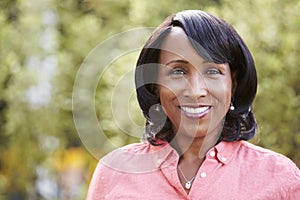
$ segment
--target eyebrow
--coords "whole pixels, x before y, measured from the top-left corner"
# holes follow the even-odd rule
[[[189,62],[185,60],[172,60],[168,62],[164,65],[168,65],[176,62],[181,63],[188,64]]]
[[[189,62],[185,60],[172,60],[168,62],[164,65],[167,65],[178,62],[181,63],[188,64]],[[208,63],[212,63],[214,62],[209,60],[205,60],[202,62],[203,64]]]

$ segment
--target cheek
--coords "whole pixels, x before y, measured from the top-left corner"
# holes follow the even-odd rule
[[[223,90],[219,92],[222,93],[223,97],[223,99],[225,106],[226,112],[228,107],[229,109],[230,101],[231,103],[232,91],[232,84],[231,79],[229,82],[228,80],[223,82],[223,87],[220,89]]]
[[[224,93],[226,96],[227,101],[231,102],[229,101],[231,101],[232,93],[232,82],[230,77],[229,80],[224,81],[223,83],[223,87]]]
[[[173,103],[174,105],[174,100],[178,99],[176,98],[176,94],[171,90],[165,87],[160,87],[159,90],[159,95],[160,101],[163,107],[163,108],[170,107]]]
[[[176,94],[169,89],[164,87],[161,87],[159,90],[159,92],[160,102],[165,113],[171,120],[174,124],[174,120],[178,120],[177,119],[179,115],[178,107],[179,105]]]
[[[186,81],[178,80],[174,81],[174,80],[163,79],[157,84],[159,84],[158,91],[161,103],[162,102],[172,103],[172,101],[174,101],[178,99],[177,97],[179,97],[186,86]]]
[[[231,80],[230,80],[225,79],[217,83],[215,82],[208,83],[208,87],[211,95],[221,103],[224,105],[224,103],[226,107],[229,106],[230,102],[231,102],[232,88],[232,84]]]

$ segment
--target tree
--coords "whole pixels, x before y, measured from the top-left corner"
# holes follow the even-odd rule
[[[294,0],[284,1],[251,1],[235,2],[226,0],[204,1],[160,1],[150,1],[128,0],[123,1],[93,0],[46,0],[42,1],[26,0],[2,0],[0,4],[0,122],[0,199],[83,199],[89,179],[97,162],[93,157],[99,157],[105,154],[109,149],[107,145],[100,146],[98,155],[90,155],[77,132],[73,119],[72,106],[72,93],[77,73],[91,51],[98,45],[115,35],[137,27],[156,27],[168,15],[184,9],[200,9],[208,11],[225,19],[235,27],[245,40],[254,56],[259,76],[259,85],[258,94],[254,104],[254,109],[259,125],[259,134],[252,142],[285,154],[300,166],[300,139],[299,96],[300,90],[298,82],[299,64],[297,57],[300,51],[298,34],[300,30],[299,13],[300,3]],[[108,67],[98,84],[95,95],[96,116],[108,139],[118,147],[139,140],[137,136],[123,133],[133,131],[134,127],[132,121],[142,127],[144,122],[133,93],[128,101],[121,98],[116,98],[116,105],[129,104],[131,122],[126,115],[121,121],[123,131],[117,125],[111,108],[112,94],[116,87],[126,83],[126,73],[134,68],[139,51],[133,51],[116,58]],[[79,169],[82,184],[76,194],[72,194],[62,178],[75,169]],[[132,38],[125,38],[107,50],[107,54],[99,55],[99,59],[122,50],[127,45],[138,41],[138,36]],[[40,185],[50,184],[51,191],[44,190]],[[149,33],[145,33],[145,38],[139,41],[145,40]]]
[[[299,2],[289,1],[260,1],[228,2],[219,10],[213,9],[211,10],[222,16],[235,26],[245,40],[254,56],[256,63],[259,79],[257,98],[254,103],[254,111],[256,115],[258,123],[258,136],[253,142],[286,155],[300,166],[300,156],[299,152],[300,144],[299,114],[300,110],[299,103],[299,87],[297,74],[299,74],[297,55],[300,49],[298,44],[299,42],[300,24],[297,18],[299,18]],[[231,12],[233,8],[236,12]]]

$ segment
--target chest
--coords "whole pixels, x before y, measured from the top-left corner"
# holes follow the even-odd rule
[[[162,169],[154,172],[143,174],[125,174],[119,175],[117,180],[111,182],[106,191],[110,191],[106,194],[106,199],[150,199],[203,199],[217,200],[222,199],[247,199],[251,200],[266,199],[282,199],[279,193],[273,191],[280,191],[276,183],[276,177],[267,177],[256,171],[251,172],[237,167],[226,166],[219,164],[213,167],[209,167],[204,165],[200,168],[190,190],[189,194],[186,194],[179,180],[177,171],[171,167]]]

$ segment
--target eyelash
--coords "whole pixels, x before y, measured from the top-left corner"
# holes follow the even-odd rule
[[[176,69],[173,69],[170,71],[170,75],[182,75],[186,74],[186,71],[184,69],[180,68],[174,68]],[[213,75],[222,74],[220,70],[215,68],[207,68],[209,69],[205,70],[204,74],[211,75]]]
[[[172,75],[182,75],[186,74],[185,70],[181,68],[175,68],[171,70],[170,73]]]
[[[208,69],[207,69],[205,73],[209,75],[212,75],[221,74],[221,71],[218,69],[214,68],[210,68]]]

